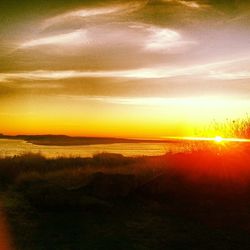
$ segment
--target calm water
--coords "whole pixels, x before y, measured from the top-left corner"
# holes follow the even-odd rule
[[[63,156],[67,157],[74,156],[88,157],[93,155],[93,154],[105,152],[114,153],[119,153],[125,156],[140,156],[145,155],[150,156],[157,155],[161,155],[167,152],[182,152],[186,150],[187,146],[186,144],[178,143],[125,143],[105,144],[95,145],[73,146],[46,146],[34,145],[21,140],[16,140],[0,139],[0,157],[19,155],[25,153],[40,153],[47,157],[54,157]]]

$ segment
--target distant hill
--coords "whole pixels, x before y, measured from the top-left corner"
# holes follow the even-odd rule
[[[0,138],[3,139],[10,139],[23,140],[30,143],[37,145],[61,146],[92,145],[103,144],[124,143],[134,143],[165,142],[175,142],[177,141],[171,140],[166,140],[162,141],[156,140],[151,140],[129,139],[122,138],[100,137],[74,137],[63,135],[19,135],[13,136],[0,134]]]

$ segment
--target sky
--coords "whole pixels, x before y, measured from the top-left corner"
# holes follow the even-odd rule
[[[250,33],[249,29],[250,19],[250,1],[211,0],[203,1],[174,0],[102,1],[96,0],[48,1],[42,0],[26,1],[9,1],[0,1],[0,133],[9,134],[62,134],[82,136],[102,136],[140,138],[161,138],[171,136],[193,136],[205,130],[210,134],[208,127],[214,121],[223,122],[229,119],[237,119],[247,115],[250,107]]]

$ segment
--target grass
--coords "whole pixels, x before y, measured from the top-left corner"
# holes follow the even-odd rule
[[[221,136],[227,138],[240,138],[249,139],[250,137],[250,117],[247,113],[243,118],[233,119],[225,119],[227,120],[223,122],[219,122],[215,120],[213,121],[206,127],[202,130],[201,131],[197,131],[197,135],[203,137],[201,136],[207,137],[208,135],[208,130],[210,135],[209,137]]]
[[[162,156],[130,158],[117,154],[99,154],[89,158],[67,158],[47,159],[41,155],[28,154],[20,156],[4,158],[0,159],[0,175],[5,208],[10,224],[14,242],[16,249],[34,250],[47,249],[150,249],[248,249],[250,242],[249,236],[250,224],[250,175],[249,167],[250,153],[247,144],[207,144],[184,153],[173,154],[169,153]]]

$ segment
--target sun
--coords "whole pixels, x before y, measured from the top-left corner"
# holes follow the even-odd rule
[[[215,142],[219,143],[223,141],[223,138],[220,136],[216,136],[214,139]]]

